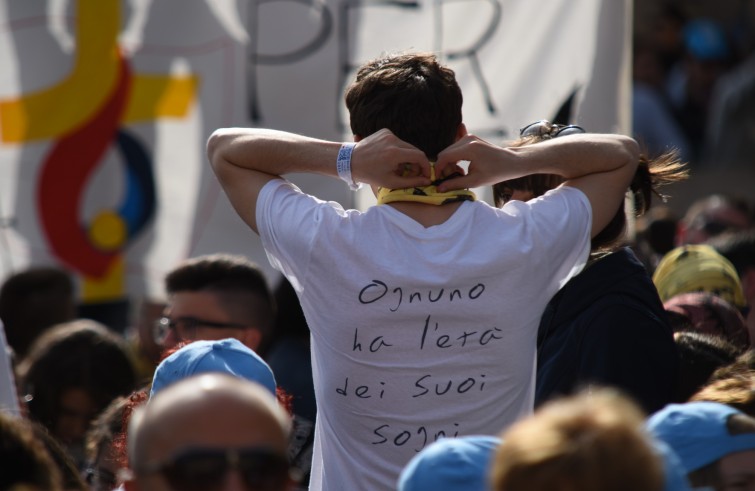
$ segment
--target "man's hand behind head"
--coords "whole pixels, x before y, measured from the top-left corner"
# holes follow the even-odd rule
[[[383,129],[365,138],[355,138],[358,142],[353,151],[351,163],[352,175],[356,181],[376,186],[394,189],[426,186],[430,184],[430,163],[424,152],[397,137],[389,129]]]

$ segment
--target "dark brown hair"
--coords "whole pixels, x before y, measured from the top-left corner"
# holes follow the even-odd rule
[[[35,267],[12,274],[0,287],[0,318],[4,324],[8,344],[12,347],[19,359],[25,356],[35,339],[47,329],[56,324],[73,320],[76,312],[74,282],[70,274],[65,270],[53,267]]]
[[[213,254],[200,256],[186,260],[168,274],[165,279],[165,287],[169,295],[181,292],[209,292],[217,295],[217,299],[225,309],[243,316],[244,321],[252,323],[266,336],[271,329],[275,313],[275,302],[264,275],[257,265],[243,256],[226,254]]]
[[[3,471],[0,475],[0,489],[12,489],[16,487],[32,486],[39,489],[57,491],[62,489],[60,472],[42,442],[36,436],[31,422],[16,416],[0,411],[0,461],[3,467]]]
[[[18,369],[21,388],[27,396],[30,417],[52,429],[60,413],[61,396],[67,389],[78,388],[87,392],[94,401],[98,411],[103,409],[117,396],[129,393],[136,385],[136,374],[125,341],[105,326],[93,320],[82,319],[55,326],[46,332],[33,344],[28,356],[20,363]]]
[[[439,152],[454,142],[458,129],[462,122],[462,93],[452,70],[441,65],[433,54],[427,53],[390,55],[367,62],[357,72],[356,79],[348,88],[345,95],[345,101],[350,114],[351,129],[354,135],[366,137],[384,128],[388,129],[400,138],[422,150],[430,160],[435,160]]]

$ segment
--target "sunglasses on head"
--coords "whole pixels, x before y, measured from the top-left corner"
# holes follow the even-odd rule
[[[278,491],[285,488],[290,478],[290,470],[288,461],[285,456],[266,448],[253,447],[236,449],[216,448],[192,448],[179,452],[163,462],[147,464],[137,469],[138,474],[160,473],[174,491],[210,491],[222,488],[227,473],[231,470],[238,470],[248,491]]]
[[[574,134],[581,134],[586,132],[582,127],[575,125],[566,125],[554,124],[546,120],[539,120],[520,129],[520,137],[537,137],[549,139]]]

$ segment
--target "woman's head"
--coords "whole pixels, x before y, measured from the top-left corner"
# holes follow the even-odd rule
[[[665,196],[661,194],[658,189],[666,185],[686,179],[687,173],[684,164],[680,162],[676,153],[668,152],[652,160],[641,155],[637,170],[629,188],[633,199],[633,217],[640,217],[650,208],[653,194],[665,201]],[[547,174],[535,174],[501,182],[492,186],[495,205],[499,207],[511,199],[527,200],[538,197],[559,186],[565,180],[559,176]],[[520,131],[520,137],[508,146],[519,147],[535,144],[551,139],[574,134],[585,133],[584,129],[575,125],[561,125],[542,120],[524,127]],[[591,248],[593,252],[613,251],[624,242],[627,219],[623,203],[608,225],[593,238]]]
[[[19,375],[21,387],[25,394],[30,416],[47,427],[55,437],[68,446],[83,444],[83,438],[91,420],[116,397],[131,392],[136,382],[136,375],[123,340],[116,334],[97,322],[88,320],[79,320],[55,326],[40,337],[33,345],[29,354],[19,365]]]

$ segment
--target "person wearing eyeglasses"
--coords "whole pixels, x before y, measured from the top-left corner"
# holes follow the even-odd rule
[[[270,331],[274,318],[274,300],[263,273],[256,264],[241,256],[225,254],[213,254],[188,259],[166,275],[165,282],[168,300],[164,316],[156,322],[154,337],[165,350],[181,342],[235,338],[254,351],[258,351]]]
[[[270,129],[230,128],[216,130],[208,141],[208,158],[232,205],[249,227],[258,233],[272,265],[289,279],[300,299],[310,332],[317,415],[310,490],[393,490],[401,470],[416,453],[440,437],[496,433],[532,410],[537,321],[548,299],[586,263],[591,235],[604,228],[621,202],[637,165],[638,143],[624,135],[574,134],[529,147],[504,148],[469,134],[462,120],[462,94],[453,71],[428,53],[401,53],[378,58],[361,66],[345,95],[354,142],[329,141]],[[535,171],[559,174],[567,181],[539,202],[504,211],[477,200],[471,188],[521,176]],[[280,176],[295,172],[314,173],[342,179],[354,190],[360,182],[371,186],[379,204],[361,212],[307,194]]]
[[[595,384],[619,388],[634,398],[648,414],[672,401],[678,372],[678,358],[671,328],[664,307],[648,272],[629,247],[625,232],[627,219],[623,204],[615,208],[614,218],[592,239],[590,256],[586,268],[560,289],[548,303],[540,320],[537,342],[538,351],[535,400],[536,407],[553,398],[574,393],[586,385]],[[639,216],[650,208],[653,194],[661,198],[659,187],[687,178],[685,167],[674,154],[666,154],[652,161],[642,157],[629,189],[633,199],[634,215]],[[494,184],[493,193],[496,207],[512,206],[513,200],[527,201],[541,196],[560,185],[563,179],[554,174],[536,174]],[[520,130],[520,139],[512,144],[525,147],[573,134],[586,133],[583,128],[573,125],[561,125],[542,120],[526,126]]]
[[[136,410],[132,416],[128,431],[129,470],[124,486],[126,491],[292,491],[295,483],[290,474],[286,451],[291,422],[288,416],[268,389],[251,381],[219,373],[206,373],[179,381],[155,395],[148,404]]]

